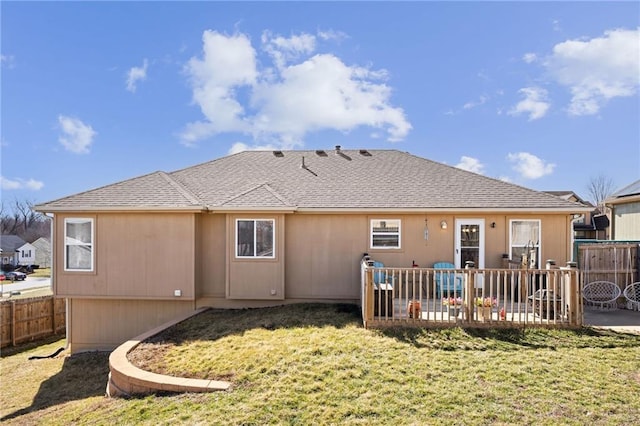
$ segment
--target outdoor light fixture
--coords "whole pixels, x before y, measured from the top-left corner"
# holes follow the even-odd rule
[[[495,228],[496,224],[495,222],[492,222],[490,225],[491,228]]]
[[[443,229],[447,229],[447,222],[444,220],[442,220],[440,224],[442,230]]]

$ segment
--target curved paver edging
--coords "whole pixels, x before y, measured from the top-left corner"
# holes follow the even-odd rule
[[[127,354],[137,347],[143,341],[178,323],[209,309],[202,308],[172,320],[124,343],[114,350],[109,357],[109,376],[106,393],[110,397],[138,395],[159,392],[201,392],[224,391],[230,390],[232,385],[230,382],[213,380],[183,378],[163,375],[142,370],[129,362]]]

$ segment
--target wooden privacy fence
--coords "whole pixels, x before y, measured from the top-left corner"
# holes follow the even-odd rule
[[[52,296],[45,296],[41,297],[0,301],[0,347],[13,346],[21,343],[38,339],[65,332],[65,299],[56,299]]]
[[[585,285],[591,282],[598,281],[609,281],[617,284],[622,292],[627,285],[640,280],[639,272],[638,243],[620,243],[609,242],[605,243],[580,243],[578,246],[578,264],[583,273]]]

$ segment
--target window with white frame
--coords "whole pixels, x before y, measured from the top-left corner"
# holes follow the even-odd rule
[[[94,222],[92,218],[66,218],[64,222],[64,259],[66,271],[93,271],[94,267],[94,243]]]
[[[401,248],[401,221],[398,219],[371,219],[371,232],[370,247],[374,249],[378,248],[383,249],[396,249]]]
[[[275,220],[271,219],[236,219],[236,257],[243,258],[274,258],[275,236]]]
[[[540,251],[541,229],[541,220],[523,220],[517,219],[510,221],[510,255],[512,261],[522,262],[523,266],[530,268],[540,268]]]

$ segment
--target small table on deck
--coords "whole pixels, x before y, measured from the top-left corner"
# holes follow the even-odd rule
[[[544,289],[536,290],[532,296],[528,296],[535,314],[541,314],[543,319],[553,319],[558,318],[562,311],[562,299],[554,293],[553,290]]]
[[[392,284],[386,283],[380,283],[378,284],[374,284],[374,316],[384,316],[393,317],[393,288]]]

